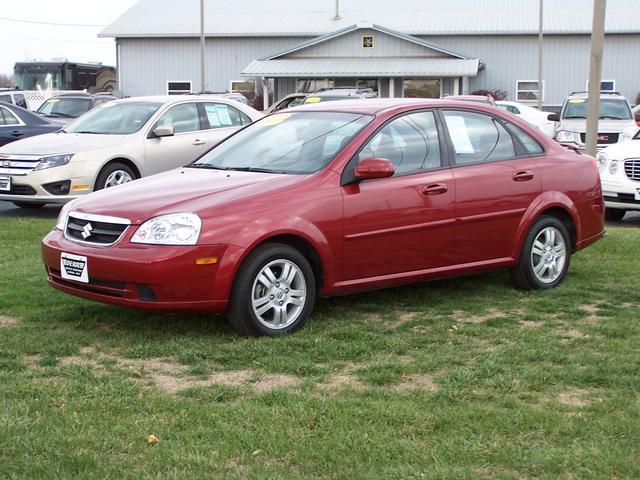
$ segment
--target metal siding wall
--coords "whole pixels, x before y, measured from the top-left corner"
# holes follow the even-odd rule
[[[194,38],[152,39],[135,39],[125,38],[118,40],[121,46],[119,67],[122,81],[120,88],[124,96],[132,96],[166,94],[166,82],[173,80],[190,80],[194,91],[199,91],[199,39]],[[208,38],[206,45],[206,89],[212,91],[227,91],[231,80],[241,80],[241,71],[253,60],[306,40],[300,37],[281,37],[279,38]]]
[[[469,79],[469,91],[482,88],[507,90],[510,101],[515,99],[517,80],[535,80],[537,76],[537,36],[440,36],[438,37],[423,37],[425,40],[471,57],[477,57],[486,64],[486,68],[478,73],[477,77]],[[544,104],[549,105],[560,105],[570,91],[585,90],[588,77],[590,53],[590,37],[583,35],[546,35],[544,41],[544,52],[543,77],[545,88]],[[605,42],[602,78],[616,80],[616,88],[633,104],[640,88],[640,64],[634,61],[640,44],[640,35],[607,35]]]

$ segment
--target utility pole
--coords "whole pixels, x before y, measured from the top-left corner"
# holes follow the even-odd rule
[[[200,0],[200,93],[203,93],[205,90],[205,33],[204,6],[204,0]]]
[[[543,78],[543,6],[544,0],[539,0],[539,22],[538,45],[538,90],[537,94],[538,100],[538,109],[542,112],[542,101],[543,103],[542,94],[543,90],[542,86]]]
[[[592,29],[591,47],[590,70],[588,92],[586,146],[586,153],[592,156],[596,156],[597,144],[597,134],[600,104],[600,97],[601,77],[605,22],[606,0],[594,0],[593,24]]]

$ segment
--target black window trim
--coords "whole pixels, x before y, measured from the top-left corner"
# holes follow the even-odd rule
[[[343,186],[356,182],[355,173],[355,169],[359,161],[359,155],[367,144],[371,140],[383,129],[392,122],[402,117],[409,115],[418,113],[431,112],[433,113],[438,135],[438,141],[440,149],[440,167],[420,170],[415,170],[392,176],[387,178],[362,180],[362,182],[366,182],[386,180],[412,175],[429,173],[444,170],[450,168],[451,156],[448,145],[444,141],[444,129],[438,108],[432,107],[404,111],[388,119],[371,133],[361,144],[358,149],[345,166],[341,175],[341,180],[340,185]]]
[[[524,146],[509,127],[510,122],[501,117],[491,113],[474,109],[453,107],[439,108],[446,135],[446,139],[451,156],[450,168],[457,168],[508,161],[545,156],[546,152],[543,146],[533,136],[529,135],[542,149],[542,153],[538,154],[529,154]],[[455,149],[446,126],[445,113],[443,113],[449,111],[455,111],[468,112],[487,116],[491,118],[494,122],[498,122],[505,129],[512,139],[514,143],[515,156],[507,158],[488,161],[483,161],[461,164],[455,163]]]
[[[158,125],[159,120],[167,113],[173,108],[179,106],[191,103],[195,104],[198,114],[198,118],[200,122],[200,128],[196,130],[186,132],[182,132],[174,133],[174,136],[180,135],[191,134],[203,131],[203,125],[201,115],[201,111],[197,101],[189,100],[170,104],[159,113],[157,111],[153,114],[157,116],[149,130],[146,136],[147,139],[153,139],[157,138],[153,132]],[[149,122],[150,118],[147,122]]]

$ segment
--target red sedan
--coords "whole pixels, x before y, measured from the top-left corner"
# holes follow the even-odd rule
[[[603,199],[595,159],[567,150],[544,137],[538,130],[510,114],[486,105],[449,100],[369,100],[322,103],[272,115],[244,128],[186,167],[92,194],[65,205],[55,228],[43,241],[43,256],[50,284],[61,291],[106,303],[164,311],[227,311],[232,325],[243,334],[278,335],[299,329],[309,318],[317,295],[333,295],[507,267],[516,287],[542,289],[556,287],[566,276],[571,255],[603,236]]]

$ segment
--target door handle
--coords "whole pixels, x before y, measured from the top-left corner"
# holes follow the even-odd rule
[[[532,180],[534,178],[534,174],[532,172],[528,171],[520,171],[513,174],[513,180],[516,181],[520,182]]]
[[[443,183],[437,183],[426,186],[421,189],[421,193],[424,195],[428,195],[430,196],[434,195],[438,195],[446,193],[448,189],[447,185]]]
[[[207,142],[206,141],[198,139],[197,139],[192,142],[192,145],[199,146],[199,145],[203,145]]]
[[[16,130],[11,133],[11,136],[15,137],[19,137],[24,135],[24,132],[21,132]]]

